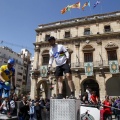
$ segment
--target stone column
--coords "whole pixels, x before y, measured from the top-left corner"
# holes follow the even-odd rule
[[[97,80],[99,85],[99,90],[100,96],[100,100],[104,100],[105,99],[106,91],[105,80],[104,76],[97,74],[96,77]]]
[[[76,66],[79,66],[80,61],[79,60],[79,51],[80,43],[79,42],[75,42],[76,54]]]
[[[39,58],[40,48],[37,44],[35,48],[34,51],[35,49],[34,58],[33,69],[38,69]]]
[[[74,85],[75,89],[75,97],[78,98],[79,98],[80,90],[80,82],[79,73],[75,74],[77,75],[74,74],[72,78],[73,78]]]
[[[79,75],[80,77],[78,68],[76,68],[75,72],[76,72],[74,77],[75,81],[74,83],[76,84],[75,87],[76,87],[75,90],[75,95],[78,99],[78,97],[80,93],[80,79]],[[75,42],[76,54],[76,62],[74,67],[79,67],[80,67],[80,63],[79,56],[80,58],[79,54],[80,50],[79,52],[80,42],[78,41]]]
[[[35,48],[34,58],[33,69],[33,73],[35,69],[38,69],[38,64],[39,58],[40,48],[37,44]],[[30,95],[32,100],[33,99],[34,99],[35,96],[37,92],[36,90],[37,88],[37,82],[38,78],[33,77],[31,81],[31,95]]]
[[[31,99],[35,99],[34,98],[36,94],[36,81],[38,80],[32,79],[31,84],[31,93],[30,91],[31,95],[30,94],[31,98]]]

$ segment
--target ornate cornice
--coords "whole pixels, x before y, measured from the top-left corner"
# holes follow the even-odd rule
[[[76,41],[75,44],[76,47],[79,47],[80,46],[80,42]]]
[[[34,51],[35,49],[35,52],[40,52],[40,46],[36,44],[35,47]]]
[[[106,50],[115,49],[119,48],[118,47],[115,43],[111,42],[109,42],[105,47]]]
[[[99,34],[91,35],[81,36],[68,38],[60,39],[58,40],[57,38],[56,42],[60,44],[75,44],[77,40],[78,43],[78,41],[81,42],[86,41],[86,39],[89,39],[91,41],[97,41],[99,39],[103,40],[106,39],[110,39],[115,38],[113,39],[118,38],[116,39],[120,38],[120,32],[111,32],[107,33]],[[41,47],[50,47],[49,43],[45,41],[41,41],[41,42],[32,43],[36,46],[37,45]]]
[[[56,30],[58,31],[59,29],[66,28],[66,27],[69,28],[78,26],[83,25],[96,24],[94,23],[100,24],[98,23],[104,22],[120,20],[120,15],[115,15],[116,13],[120,13],[118,12],[120,11],[106,14],[102,14],[90,16],[88,16],[80,18],[76,18],[68,20],[62,21],[58,21],[54,23],[40,25],[44,27],[40,27],[35,30],[37,32],[43,32],[53,30],[51,31]]]

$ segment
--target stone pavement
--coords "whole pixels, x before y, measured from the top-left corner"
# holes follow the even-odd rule
[[[6,115],[2,114],[0,114],[0,120],[18,120],[17,116],[13,116],[12,118],[8,118]],[[50,113],[47,113],[47,117],[45,114],[42,114],[42,116],[43,120],[50,120],[50,118],[48,114]],[[112,120],[116,120],[114,115],[112,115]]]
[[[18,120],[17,116],[12,116],[12,118],[8,118],[6,115],[2,114],[0,114],[0,120]]]

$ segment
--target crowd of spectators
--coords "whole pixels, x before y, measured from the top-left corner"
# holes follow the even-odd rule
[[[86,105],[87,107],[87,105],[93,107],[97,107],[95,108],[101,109],[102,113],[101,111],[102,115],[100,116],[103,116],[103,120],[108,120],[106,119],[111,120],[112,120],[112,115],[115,115],[116,120],[120,120],[120,97],[111,97],[107,95],[106,95],[104,100],[100,100],[98,96],[96,95],[96,91],[92,91],[89,87],[87,87],[86,92],[82,95],[80,97],[81,103]]]
[[[8,98],[4,98],[2,101],[1,105],[0,106],[0,113],[3,114],[7,114],[9,110],[9,113],[13,116],[18,116],[18,120],[49,120],[50,114],[49,116],[50,112],[49,113],[50,109],[50,100],[48,99],[43,99],[42,97],[38,98],[36,95],[34,100],[31,100],[29,96],[30,95],[25,95],[21,94],[19,97],[15,94],[14,94],[10,96],[9,101]]]
[[[9,111],[11,115],[17,115],[19,120],[49,120],[50,114],[50,99],[54,99],[56,98],[56,96],[55,94],[49,99],[45,99],[41,97],[35,96],[35,98],[34,100],[30,99],[30,97],[29,95],[25,95],[21,94],[22,95],[18,96],[15,94],[11,94],[10,98],[4,98],[0,106],[0,111],[2,114],[6,114]],[[96,91],[92,91],[91,89],[87,88],[84,94],[79,96],[79,98],[82,104],[86,105],[100,109],[102,108],[102,112],[104,120],[108,119],[111,120],[112,120],[112,115],[114,114],[116,118],[116,120],[120,120],[120,97],[110,97],[107,95],[106,95],[104,100],[100,100],[98,96],[96,95]],[[68,95],[67,97],[63,99],[69,99]],[[11,102],[8,102],[9,101]]]

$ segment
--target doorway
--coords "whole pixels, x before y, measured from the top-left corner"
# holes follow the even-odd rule
[[[99,98],[99,86],[97,82],[96,81],[96,80],[91,79],[87,79],[83,81],[81,85],[83,86],[81,86],[82,88],[81,93],[84,94],[84,92],[85,92],[87,87],[88,87],[92,90],[90,91],[96,91],[96,94]]]

